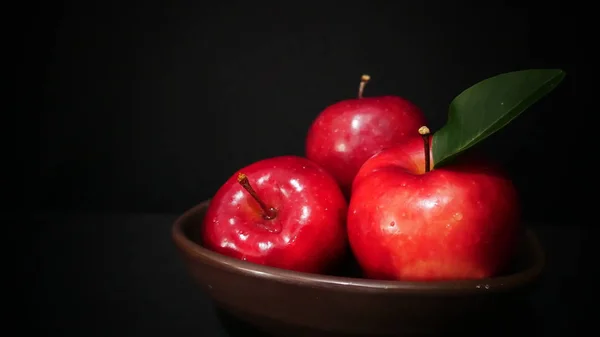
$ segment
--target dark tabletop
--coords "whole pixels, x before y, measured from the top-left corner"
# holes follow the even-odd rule
[[[32,328],[39,330],[37,336],[114,336],[143,337],[160,336],[179,337],[188,336],[231,337],[224,327],[232,322],[223,323],[207,298],[196,288],[179,258],[170,237],[171,226],[177,215],[153,214],[117,214],[83,213],[72,214],[42,213],[29,217],[23,225],[33,233],[33,240],[24,242],[27,260],[21,265],[24,275],[33,275],[27,305]],[[539,236],[547,253],[548,262],[543,282],[530,296],[536,334],[542,336],[574,336],[581,332],[581,321],[586,301],[586,282],[582,282],[582,243],[589,236],[588,231],[575,225],[567,226],[535,224],[531,226]]]

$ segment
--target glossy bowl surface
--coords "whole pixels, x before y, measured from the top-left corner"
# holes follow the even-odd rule
[[[518,333],[525,329],[530,318],[523,295],[538,281],[545,263],[544,253],[533,231],[529,228],[524,231],[517,257],[507,273],[495,278],[473,281],[421,282],[384,281],[363,279],[357,276],[358,268],[351,262],[336,275],[321,275],[301,273],[259,265],[227,257],[205,249],[199,239],[199,230],[209,201],[205,201],[181,215],[175,222],[172,229],[172,238],[191,276],[201,290],[208,294],[218,308],[234,318],[251,324],[270,336],[361,337],[428,335],[446,335],[450,333],[472,333],[477,335],[488,336],[510,332]],[[517,330],[506,331],[509,326]]]

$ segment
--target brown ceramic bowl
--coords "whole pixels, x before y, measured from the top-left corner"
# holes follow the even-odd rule
[[[307,274],[263,266],[227,257],[203,248],[199,239],[199,228],[208,204],[207,200],[185,213],[174,222],[172,237],[190,274],[201,289],[210,296],[217,308],[240,320],[251,324],[270,336],[352,337],[365,336],[398,336],[432,334],[442,335],[471,332],[480,336],[509,333],[508,327],[515,328],[515,333],[524,333],[531,318],[526,311],[523,293],[527,292],[539,277],[544,265],[544,254],[536,237],[530,229],[525,230],[521,246],[509,272],[499,277],[476,281],[422,282],[403,282],[370,280],[356,277],[351,268],[340,272],[342,276]]]

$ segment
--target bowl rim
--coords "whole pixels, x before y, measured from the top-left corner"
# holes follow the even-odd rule
[[[172,226],[171,237],[180,252],[204,263],[241,276],[248,276],[283,283],[320,288],[335,288],[339,290],[396,293],[443,294],[479,294],[483,292],[503,292],[522,287],[534,282],[541,275],[546,261],[545,254],[537,237],[531,229],[525,226],[525,238],[533,248],[534,262],[531,267],[512,274],[477,280],[457,280],[421,282],[417,281],[402,281],[369,279],[308,273],[261,265],[237,259],[214,252],[196,243],[185,234],[185,228],[191,217],[204,211],[210,203],[210,198],[192,207],[176,218]]]

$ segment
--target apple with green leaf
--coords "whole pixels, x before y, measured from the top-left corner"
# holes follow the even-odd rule
[[[478,83],[464,91],[451,102],[447,124],[431,136],[426,126],[415,130],[412,139],[377,153],[364,163],[354,179],[347,220],[348,237],[354,256],[367,278],[412,281],[437,281],[467,279],[481,279],[501,274],[511,258],[521,231],[519,198],[517,191],[506,173],[486,156],[467,150],[501,128],[556,87],[565,76],[562,70],[532,69],[501,74]]]
[[[370,80],[370,76],[362,75],[357,98],[343,100],[326,107],[317,117],[310,126],[306,139],[306,157],[315,162],[331,173],[338,182],[344,192],[349,195],[351,184],[360,167],[368,158],[382,149],[404,141],[417,128],[426,123],[425,116],[419,107],[405,98],[394,95],[364,97],[363,93],[366,83]]]

